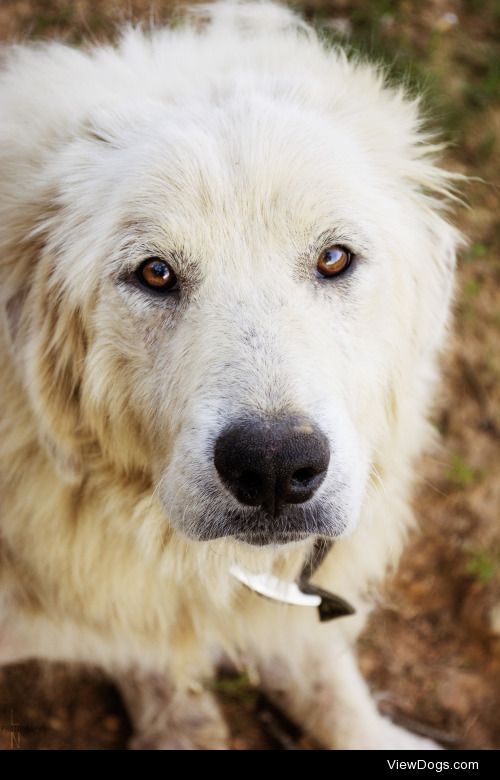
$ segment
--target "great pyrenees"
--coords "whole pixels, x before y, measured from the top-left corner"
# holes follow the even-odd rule
[[[226,745],[227,729],[207,685],[221,656],[253,670],[266,693],[327,748],[429,748],[433,744],[403,730],[380,715],[356,666],[354,644],[372,604],[370,594],[399,556],[412,516],[409,501],[415,459],[429,440],[428,412],[435,388],[438,355],[445,336],[459,234],[446,220],[446,205],[453,196],[453,176],[436,165],[438,146],[423,128],[417,100],[386,84],[381,71],[321,42],[313,30],[291,11],[271,2],[222,2],[197,8],[173,29],[128,29],[118,44],[77,50],[58,43],[14,46],[7,51],[0,79],[1,426],[0,431],[0,659],[5,663],[29,657],[83,662],[101,666],[118,681],[135,726],[134,747],[214,748]]]

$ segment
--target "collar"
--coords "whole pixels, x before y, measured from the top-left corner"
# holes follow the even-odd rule
[[[355,610],[348,602],[337,595],[312,584],[310,580],[319,568],[332,548],[334,544],[332,540],[317,538],[309,555],[307,556],[297,580],[297,584],[301,592],[306,594],[315,595],[321,599],[318,605],[319,618],[322,623],[333,619],[354,614]]]
[[[250,574],[240,567],[235,565],[231,567],[230,572],[236,579],[254,592],[260,595],[282,603],[303,606],[317,606],[320,621],[324,622],[341,617],[354,614],[355,610],[350,604],[339,596],[312,584],[310,581],[334,545],[332,540],[317,538],[311,550],[308,554],[296,581],[292,583],[281,580],[271,574]]]

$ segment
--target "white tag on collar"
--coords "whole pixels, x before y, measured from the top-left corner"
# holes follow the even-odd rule
[[[253,574],[236,565],[230,566],[230,574],[235,577],[238,581],[253,591],[270,599],[291,605],[313,607],[317,607],[321,604],[322,598],[318,595],[305,593],[300,590],[296,582],[281,580],[277,577],[268,573]]]

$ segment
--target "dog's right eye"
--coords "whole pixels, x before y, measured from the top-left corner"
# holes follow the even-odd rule
[[[141,285],[150,290],[161,293],[165,293],[175,290],[179,284],[175,273],[168,263],[160,258],[152,257],[144,261],[139,267],[136,272],[136,276]]]
[[[318,259],[317,266],[317,272],[319,276],[328,279],[338,276],[349,268],[353,260],[353,253],[341,245],[334,245],[323,250]]]

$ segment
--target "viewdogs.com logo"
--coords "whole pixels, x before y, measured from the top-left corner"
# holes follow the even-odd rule
[[[457,770],[479,770],[479,761],[456,761],[452,762],[444,761],[429,761],[425,759],[419,759],[412,761],[401,761],[394,759],[391,760],[387,759],[387,763],[390,770],[426,770],[435,771],[439,773],[450,769]]]

